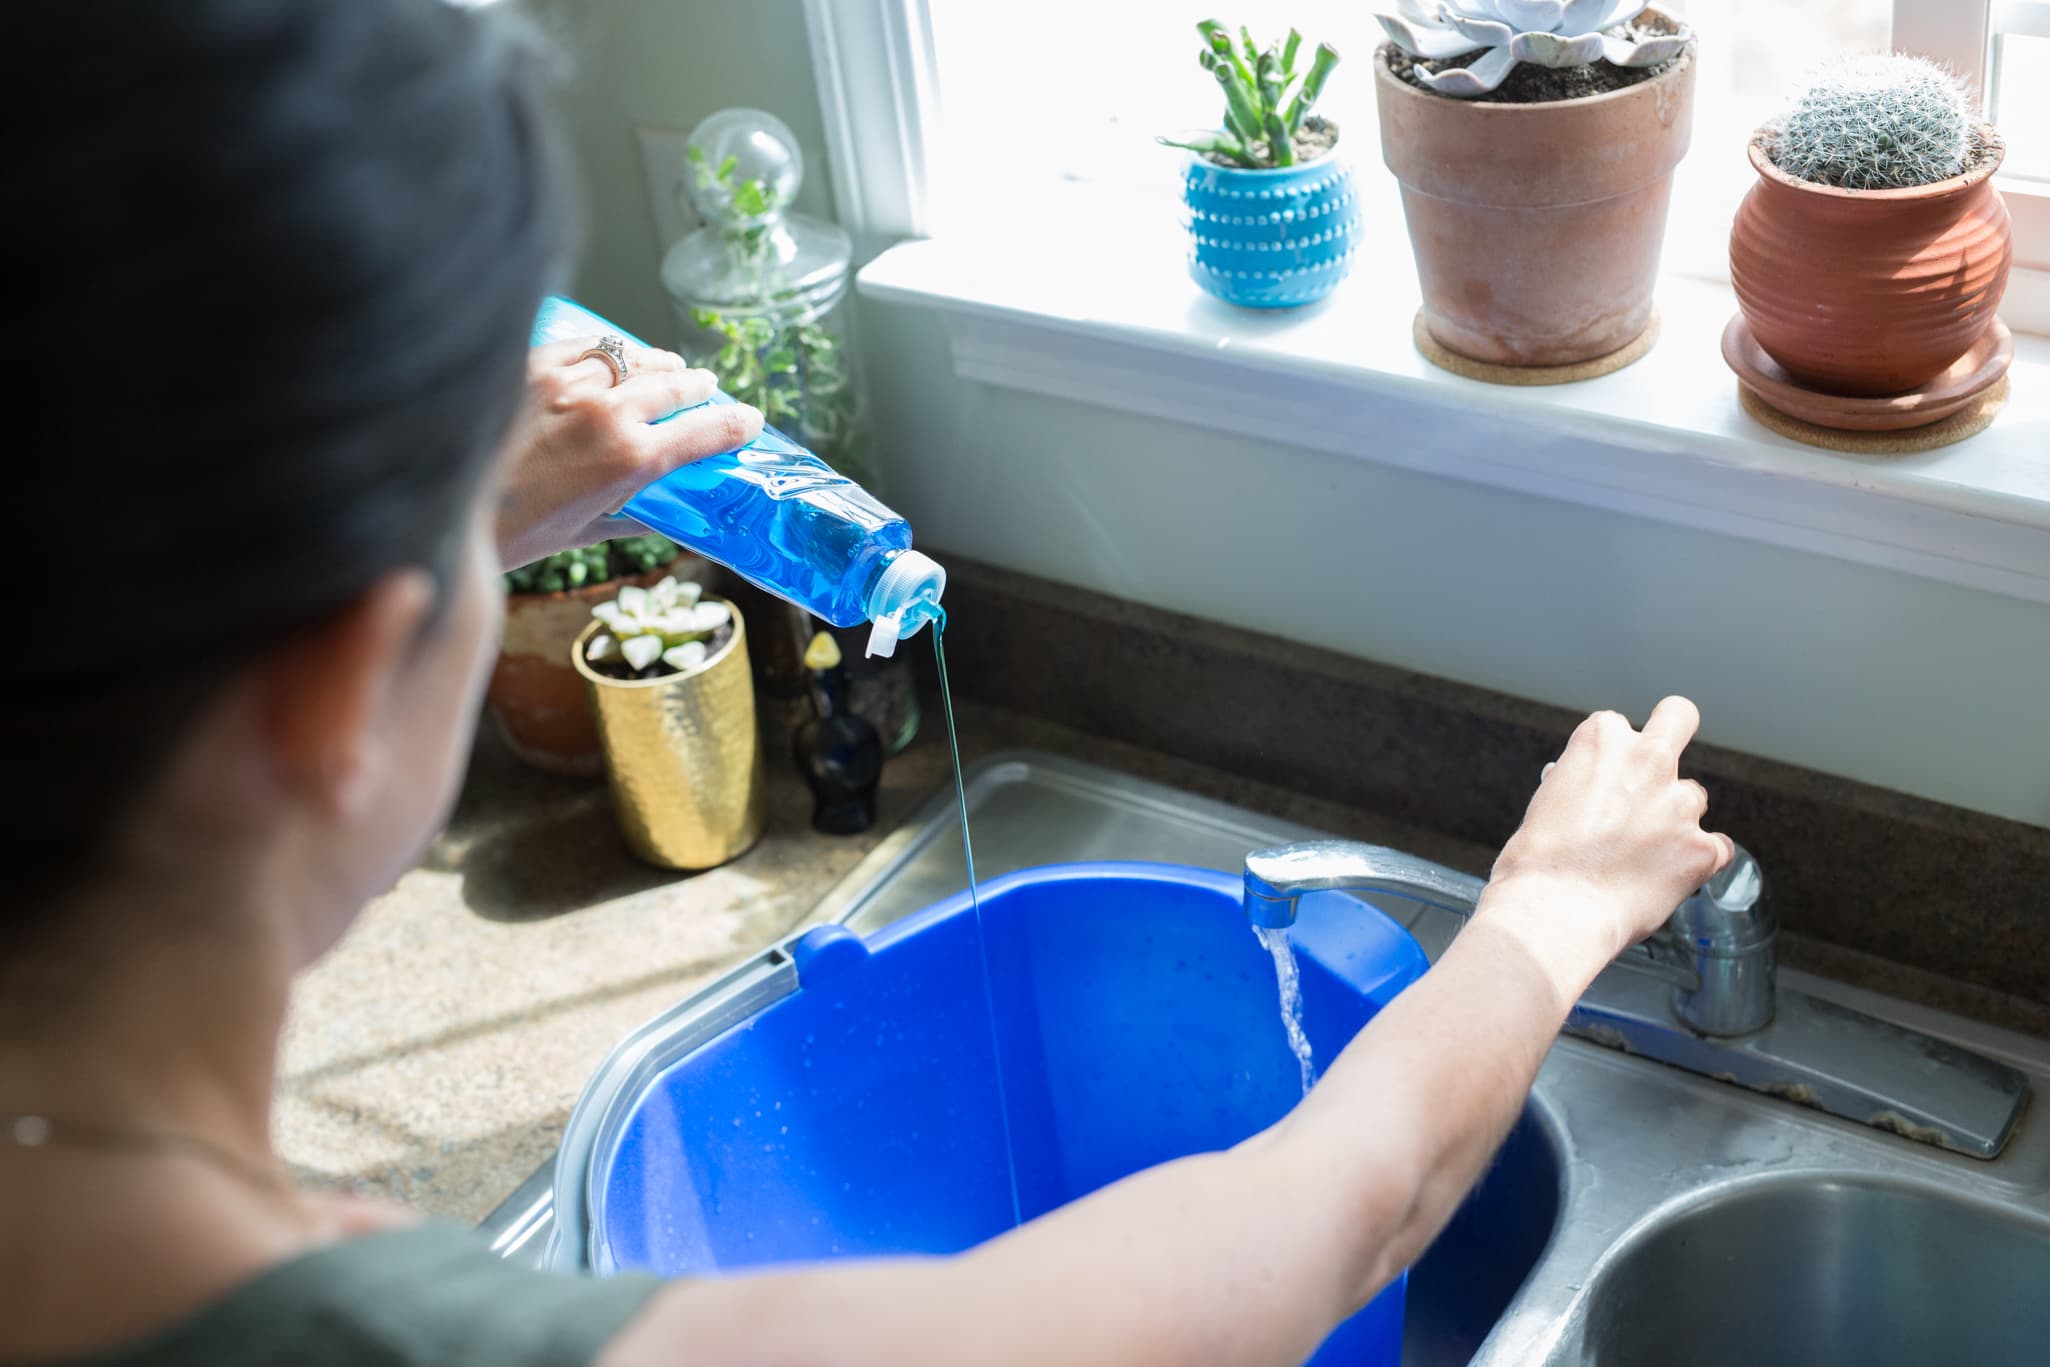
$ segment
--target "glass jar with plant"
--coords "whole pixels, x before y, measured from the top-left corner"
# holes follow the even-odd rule
[[[782,121],[763,111],[741,108],[715,113],[691,132],[680,193],[704,225],[670,247],[662,263],[662,279],[679,319],[681,352],[714,372],[724,392],[761,410],[767,419],[854,481],[873,488],[861,391],[844,341],[843,303],[851,277],[852,243],[840,227],[790,209],[803,179],[802,156],[795,137]],[[802,654],[817,627],[801,610],[736,589],[757,624],[755,659],[761,678],[764,724],[775,730],[792,730],[811,715]],[[866,658],[858,632],[844,636],[851,710],[872,724],[893,752],[911,742],[920,720],[914,678],[908,659]]]

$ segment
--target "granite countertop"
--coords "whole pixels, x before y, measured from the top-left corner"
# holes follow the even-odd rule
[[[285,1034],[275,1126],[280,1153],[307,1185],[359,1191],[465,1221],[480,1220],[551,1154],[585,1081],[620,1037],[748,956],[802,926],[824,894],[952,775],[937,708],[930,705],[918,742],[885,765],[879,823],[860,837],[825,837],[809,827],[810,796],[791,767],[770,756],[766,835],[750,853],[719,869],[685,876],[638,863],[617,835],[604,783],[543,776],[518,764],[488,729],[481,735],[458,810],[417,867],[368,908],[340,945],[297,982]],[[964,763],[998,749],[1027,747],[1069,754],[1345,835],[1396,845],[1440,861],[1483,870],[1488,850],[1016,714],[966,703],[960,709]]]
[[[810,829],[810,796],[789,764],[770,763],[765,835],[747,855],[715,870],[689,876],[641,864],[617,833],[605,783],[548,776],[522,766],[486,726],[481,734],[457,812],[417,866],[370,906],[342,942],[297,982],[285,1031],[275,1129],[280,1152],[303,1182],[348,1188],[464,1220],[479,1220],[551,1154],[585,1080],[622,1035],[800,924],[821,896],[949,774],[944,748],[926,738],[886,765],[879,823],[860,837],[828,837]]]

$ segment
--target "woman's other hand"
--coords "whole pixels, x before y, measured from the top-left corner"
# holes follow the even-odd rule
[[[611,518],[631,495],[677,466],[744,446],[760,432],[763,417],[755,408],[738,404],[702,405],[715,391],[711,372],[690,367],[674,353],[628,345],[626,380],[616,383],[611,365],[595,355],[579,360],[598,340],[590,338],[539,346],[531,351],[523,442],[508,475],[496,534],[503,564],[512,568],[554,552],[590,544],[628,530]],[[650,425],[683,409],[695,409],[658,425]]]
[[[1576,729],[1558,760],[1547,768],[1522,825],[1497,858],[1481,914],[1499,927],[1513,931],[1547,964],[1570,1001],[1609,959],[1656,930],[1683,900],[1727,863],[1735,851],[1729,836],[1703,830],[1709,797],[1700,784],[1678,776],[1679,758],[1699,727],[1699,712],[1689,700],[1671,696],[1660,703],[1640,733],[1616,712],[1595,713]]]

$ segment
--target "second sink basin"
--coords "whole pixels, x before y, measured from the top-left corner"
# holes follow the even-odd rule
[[[1653,1225],[1621,1253],[1589,1299],[1584,1360],[1593,1367],[1723,1367],[1735,1363],[1808,1367],[1877,1367],[1884,1364],[2040,1364],[2050,1347],[2050,1226],[1913,1188],[1839,1180],[1768,1181],[1688,1207]]]

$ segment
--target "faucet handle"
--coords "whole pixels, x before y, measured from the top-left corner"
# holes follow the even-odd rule
[[[1695,954],[1742,955],[1770,945],[1776,933],[1776,916],[1768,897],[1763,869],[1749,852],[1738,845],[1732,860],[1677,908],[1667,924],[1677,938]]]
[[[1740,846],[1731,861],[1674,912],[1660,932],[1679,967],[1691,971],[1692,983],[1681,982],[1673,997],[1673,1010],[1682,1023],[1702,1035],[1724,1037],[1750,1033],[1773,1021],[1777,1005],[1775,941],[1777,922],[1760,865]]]

